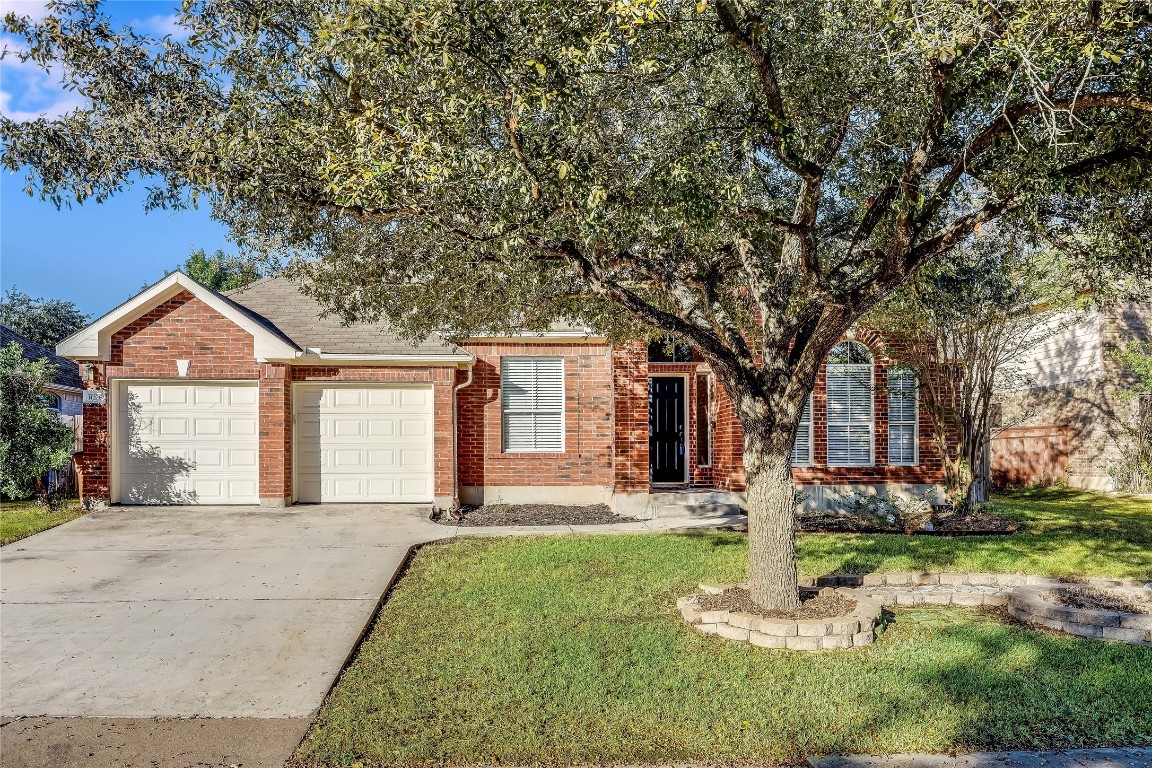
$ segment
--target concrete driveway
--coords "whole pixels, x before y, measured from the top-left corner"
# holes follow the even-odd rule
[[[427,507],[388,505],[317,505],[275,510],[247,507],[124,507],[98,512],[0,549],[0,648],[3,716],[300,718],[311,716],[319,706],[411,544],[433,538],[446,529],[426,521]]]

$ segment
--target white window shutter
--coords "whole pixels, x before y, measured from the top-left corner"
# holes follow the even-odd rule
[[[829,466],[869,466],[873,464],[873,440],[874,424],[872,364],[829,364],[827,370],[827,387],[828,457],[827,462]]]
[[[503,357],[501,363],[502,418],[503,450],[507,452],[562,452],[564,448],[564,363],[561,357]]]
[[[792,451],[792,466],[810,466],[813,460],[812,452],[813,446],[813,397],[811,392],[806,401],[801,417]]]
[[[889,371],[888,386],[888,463],[892,465],[914,466],[918,461],[917,449],[918,437],[918,383],[914,372],[906,368],[894,368]]]

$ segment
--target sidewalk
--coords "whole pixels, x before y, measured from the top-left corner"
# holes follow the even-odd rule
[[[810,768],[1152,768],[1152,747],[1133,747],[1131,748],[1070,750],[1058,752],[1031,752],[1025,751],[976,753],[955,755],[903,754],[881,756],[858,755],[811,758],[806,762]]]
[[[502,536],[519,535],[639,533],[721,529],[747,525],[747,515],[740,514],[703,517],[686,516],[680,517],[668,517],[630,522],[583,525],[458,526],[427,521],[428,530],[440,529],[446,532],[438,538],[451,538],[471,536]]]

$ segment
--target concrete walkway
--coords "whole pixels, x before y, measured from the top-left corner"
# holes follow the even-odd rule
[[[1024,751],[941,755],[902,754],[882,756],[859,755],[812,758],[807,761],[810,768],[1152,768],[1152,748],[1135,748],[1070,750],[1058,752],[1028,752]]]

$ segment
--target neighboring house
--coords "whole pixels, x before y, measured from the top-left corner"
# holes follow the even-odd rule
[[[56,368],[51,385],[45,388],[44,394],[49,406],[64,416],[77,416],[82,414],[82,396],[83,386],[75,362],[58,355],[54,349],[33,342],[5,326],[0,325],[0,344],[6,347],[13,343],[19,344],[23,351],[23,358],[32,361],[45,359]]]
[[[58,345],[60,353],[80,362],[87,388],[107,390],[106,405],[85,405],[84,450],[80,457],[85,498],[120,503],[228,503],[279,506],[300,502],[400,502],[451,505],[487,502],[609,503],[620,512],[640,513],[649,507],[652,492],[685,487],[737,493],[743,489],[742,436],[730,402],[705,364],[687,348],[637,342],[614,346],[602,337],[558,324],[545,333],[408,344],[380,325],[321,318],[321,308],[285,278],[269,278],[223,296],[175,272]],[[880,338],[865,332],[837,347],[831,363],[821,370],[796,446],[794,475],[810,506],[829,505],[855,491],[923,492],[943,482],[941,462],[930,446],[928,420],[917,409],[915,380],[903,376],[890,389],[888,373],[897,369]]]
[[[1004,427],[992,440],[993,483],[1002,486],[1061,482],[1071,486],[1112,491],[1114,484],[1108,470],[1121,458],[1129,438],[1125,430],[1137,420],[1139,409],[1150,404],[1130,395],[1133,381],[1108,354],[1108,349],[1152,338],[1152,301],[1130,301],[1107,308],[1061,315],[1051,321],[1052,332],[1024,358],[1021,372],[1030,386],[997,394],[999,424]]]

